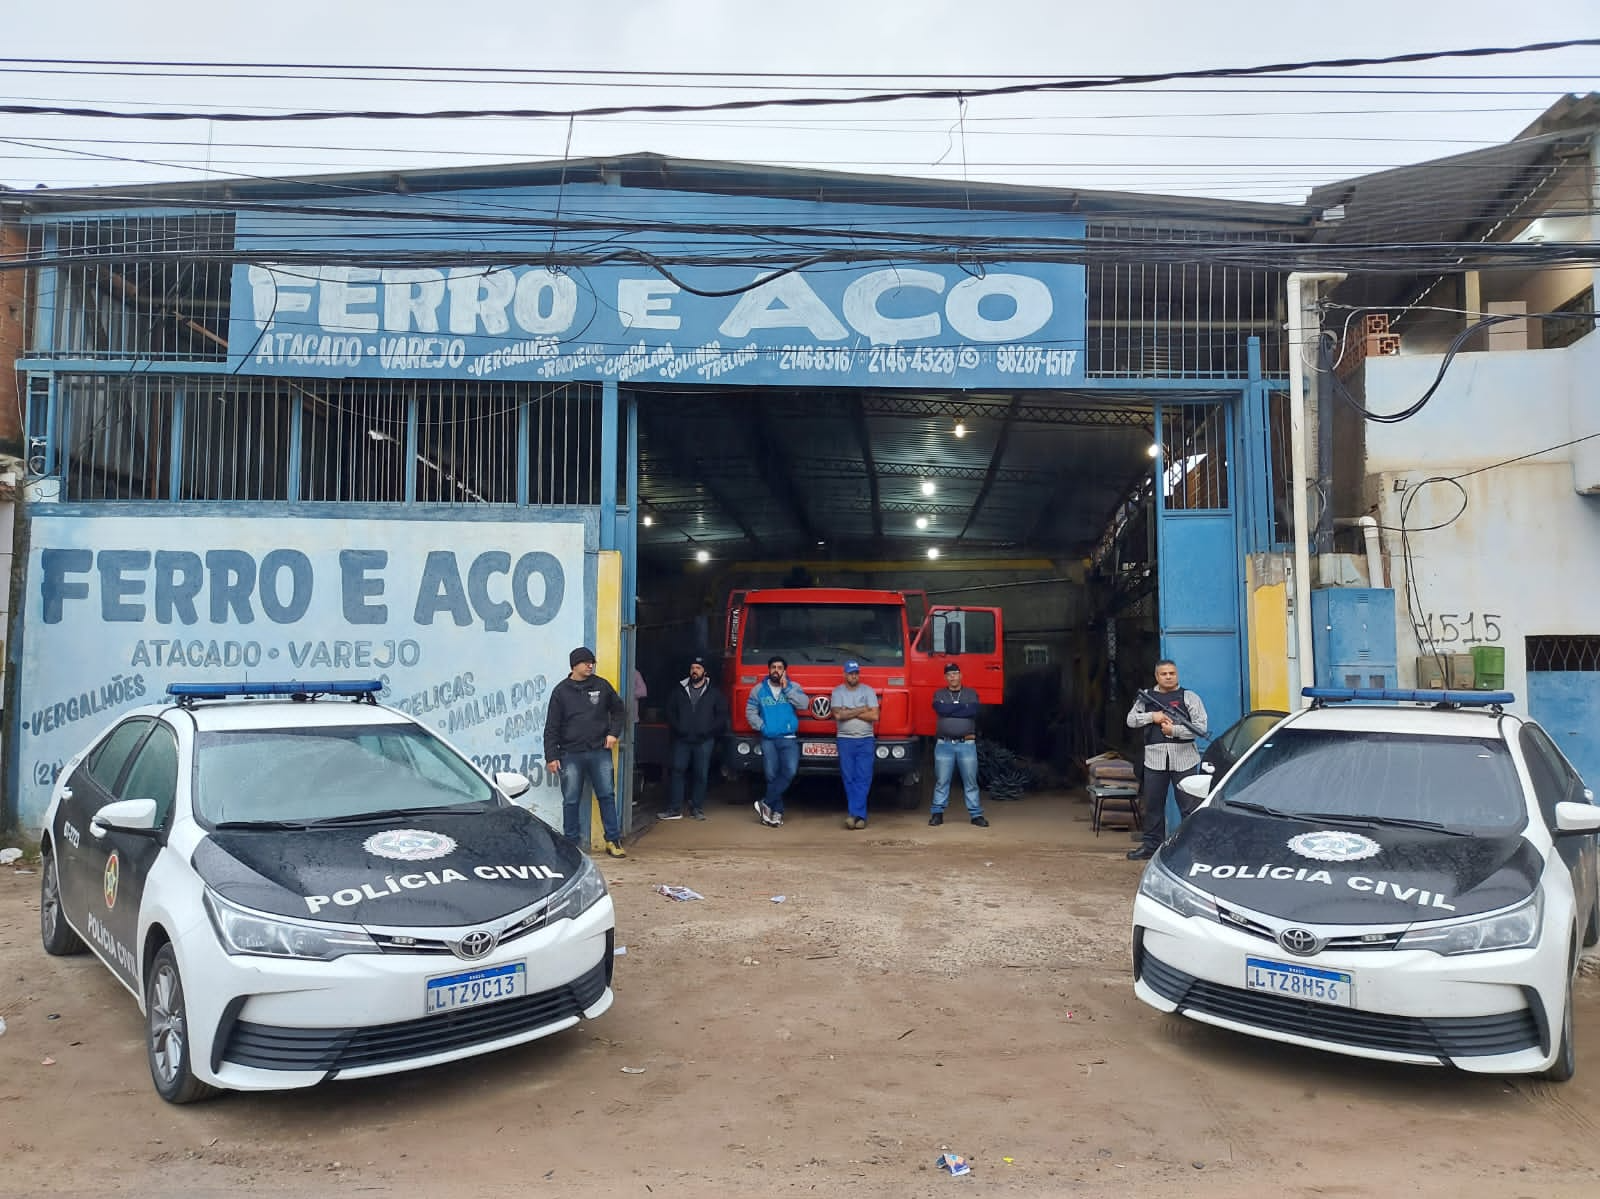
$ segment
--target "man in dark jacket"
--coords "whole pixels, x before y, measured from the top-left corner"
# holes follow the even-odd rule
[[[935,693],[932,703],[936,715],[935,780],[929,822],[930,827],[942,825],[954,773],[959,769],[962,781],[966,806],[971,824],[981,827],[989,827],[982,810],[978,779],[978,762],[975,736],[980,700],[977,691],[963,685],[959,662],[951,661],[945,667],[946,686]]]
[[[704,803],[710,764],[717,736],[727,728],[729,721],[726,701],[718,689],[710,683],[704,659],[696,656],[690,663],[688,675],[670,691],[667,702],[667,720],[673,737],[670,806],[658,815],[663,820],[680,820],[684,813],[685,773],[692,771],[690,814],[696,820],[705,820]]]
[[[580,646],[569,654],[571,673],[551,691],[545,723],[544,741],[546,768],[559,777],[563,802],[563,832],[568,839],[582,846],[586,822],[581,811],[586,782],[591,785],[600,807],[607,853],[612,857],[625,858],[614,791],[614,770],[612,752],[620,737],[625,707],[609,681],[595,676],[596,657],[590,649]]]

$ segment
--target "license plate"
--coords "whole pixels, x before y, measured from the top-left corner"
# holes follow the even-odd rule
[[[832,742],[824,742],[818,743],[808,742],[802,744],[802,757],[817,757],[834,758],[838,757],[837,745]]]
[[[1353,1007],[1353,990],[1352,975],[1345,973],[1251,957],[1246,957],[1245,984],[1247,989],[1263,991],[1335,1006]]]
[[[526,963],[518,962],[497,967],[428,979],[426,990],[426,1013],[431,1014],[480,1005],[526,994]]]

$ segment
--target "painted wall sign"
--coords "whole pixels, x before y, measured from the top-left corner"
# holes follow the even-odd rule
[[[644,205],[669,229],[629,239],[628,246],[658,250],[691,246],[713,259],[769,258],[787,241],[740,229],[763,219],[845,226],[856,260],[783,273],[738,264],[674,268],[686,287],[643,265],[547,269],[553,239],[488,227],[464,242],[459,225],[365,217],[353,202],[349,222],[319,221],[309,232],[286,217],[252,214],[239,217],[238,245],[268,253],[275,246],[330,250],[330,262],[235,267],[230,332],[231,364],[242,373],[379,377],[396,375],[551,381],[606,380],[691,384],[768,382],[792,385],[1055,387],[1083,378],[1085,271],[1080,265],[981,262],[953,249],[947,263],[897,262],[893,248],[869,230],[914,224],[919,230],[994,234],[996,216],[712,197],[631,193],[629,209],[613,187],[567,198],[591,211],[609,204],[637,219]],[[354,266],[336,264],[334,250],[437,253],[453,244],[506,255],[502,266]],[[550,198],[536,190],[453,197],[450,202],[537,215]],[[1081,237],[1083,222],[1014,217],[1005,230]],[[721,233],[670,235],[671,215],[691,204],[697,227],[725,219]],[[594,242],[568,236],[560,244],[591,249]],[[440,199],[409,198],[419,208]]]
[[[542,769],[542,734],[548,692],[567,672],[567,652],[585,640],[586,612],[594,602],[585,585],[582,523],[307,520],[193,516],[165,517],[36,518],[28,563],[18,747],[21,762],[18,812],[24,827],[38,827],[55,779],[67,760],[123,711],[162,700],[168,682],[375,677],[386,684],[379,700],[416,716],[489,770],[520,770],[534,781],[535,812],[560,827],[560,793]]]

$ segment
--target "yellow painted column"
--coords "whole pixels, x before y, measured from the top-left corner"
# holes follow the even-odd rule
[[[596,669],[598,674],[612,683],[623,700],[625,712],[631,702],[631,679],[621,678],[622,560],[620,551],[600,551],[598,556],[596,607]],[[602,850],[604,845],[604,830],[597,800],[592,798],[590,846],[594,850]],[[614,785],[619,809],[619,824],[622,787],[619,778]],[[614,778],[618,760],[618,751],[613,749]]]
[[[1248,591],[1248,632],[1250,672],[1250,700],[1252,709],[1290,710],[1288,646],[1288,590],[1286,580],[1274,577],[1269,582],[1260,577],[1257,566],[1258,556],[1250,560]]]

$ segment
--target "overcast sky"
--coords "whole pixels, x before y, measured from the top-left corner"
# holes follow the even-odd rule
[[[1127,0],[1093,5],[1060,0],[626,0],[492,5],[391,0],[275,0],[267,4],[78,0],[27,4],[23,18],[4,17],[0,104],[65,103],[123,110],[151,106],[189,111],[394,110],[501,107],[563,109],[622,103],[702,102],[752,95],[788,95],[993,85],[1023,75],[1058,78],[1368,56],[1600,36],[1600,2],[1564,0],[1519,5],[1487,0],[1358,0],[1335,5],[1294,0]],[[1170,84],[1082,93],[699,115],[524,120],[358,121],[242,125],[198,120],[163,122],[0,116],[0,183],[29,187],[405,169],[654,151],[669,155],[876,173],[1289,201],[1319,183],[1509,140],[1564,93],[1600,89],[1600,47],[1338,73],[1336,77]],[[218,78],[117,67],[123,74],[31,73],[20,58],[139,60],[513,69],[522,75],[256,71],[274,78]],[[684,72],[786,73],[779,78],[681,78]],[[670,73],[605,79],[548,73],[574,70]]]

